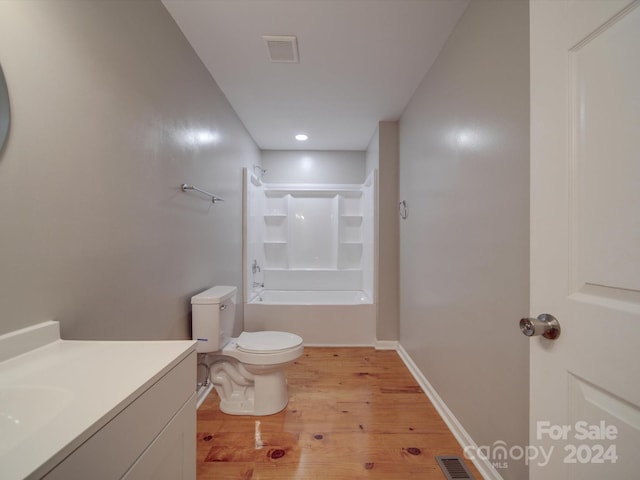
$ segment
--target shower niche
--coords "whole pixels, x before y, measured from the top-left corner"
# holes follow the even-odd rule
[[[247,292],[249,298],[259,290],[348,291],[360,291],[372,300],[373,288],[373,221],[374,215],[373,175],[362,185],[318,184],[263,184],[252,175],[247,181],[247,198],[246,265],[258,264],[258,268],[249,268],[247,273]]]

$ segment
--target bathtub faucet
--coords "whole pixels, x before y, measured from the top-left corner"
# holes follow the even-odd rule
[[[258,282],[253,282],[253,286],[254,288],[257,287],[264,288],[264,283]]]
[[[261,269],[258,264],[257,262],[258,261],[254,259],[251,268],[252,266],[252,273],[255,274],[261,271]]]

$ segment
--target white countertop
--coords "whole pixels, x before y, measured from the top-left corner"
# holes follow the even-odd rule
[[[194,341],[69,341],[57,339],[39,347],[0,362],[0,478],[4,480],[31,478],[39,478],[97,431],[167,372],[195,349]]]

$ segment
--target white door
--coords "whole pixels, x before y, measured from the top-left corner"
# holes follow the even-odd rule
[[[640,1],[621,0],[531,0],[531,315],[548,313],[558,318],[562,331],[558,340],[531,337],[530,448],[531,479],[640,479]]]

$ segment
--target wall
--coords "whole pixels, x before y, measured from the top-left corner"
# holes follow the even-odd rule
[[[379,159],[380,151],[379,147],[380,139],[380,129],[379,125],[378,125],[369,144],[365,153],[365,173],[367,176],[375,169],[379,167]]]
[[[263,178],[265,183],[325,183],[348,184],[362,184],[365,180],[365,153],[360,151],[286,151],[266,150],[262,152],[262,165],[267,171]]]
[[[160,2],[133,2],[43,1],[0,3],[0,59],[9,87],[13,117],[9,141],[0,158],[0,303],[2,310],[0,334],[49,319],[60,320],[64,338],[129,339],[169,339],[190,337],[190,295],[217,283],[241,286],[242,168],[260,162],[260,153],[229,104]],[[226,202],[214,205],[200,194],[180,192],[181,183],[193,183],[225,198]]]
[[[376,293],[376,338],[380,341],[398,341],[399,309],[399,226],[398,203],[399,171],[398,122],[380,122],[367,149],[365,167],[367,175],[376,168],[378,169],[378,197],[376,203],[377,218],[376,235],[376,273],[375,277]]]
[[[518,320],[528,314],[529,82],[528,1],[472,0],[439,56],[407,106],[400,120],[400,197],[408,201],[409,217],[400,222],[400,342],[477,444],[491,446],[496,440],[523,447],[528,441],[528,343],[517,327]],[[527,479],[527,470],[523,462],[509,460],[507,469],[499,469],[505,479]]]

